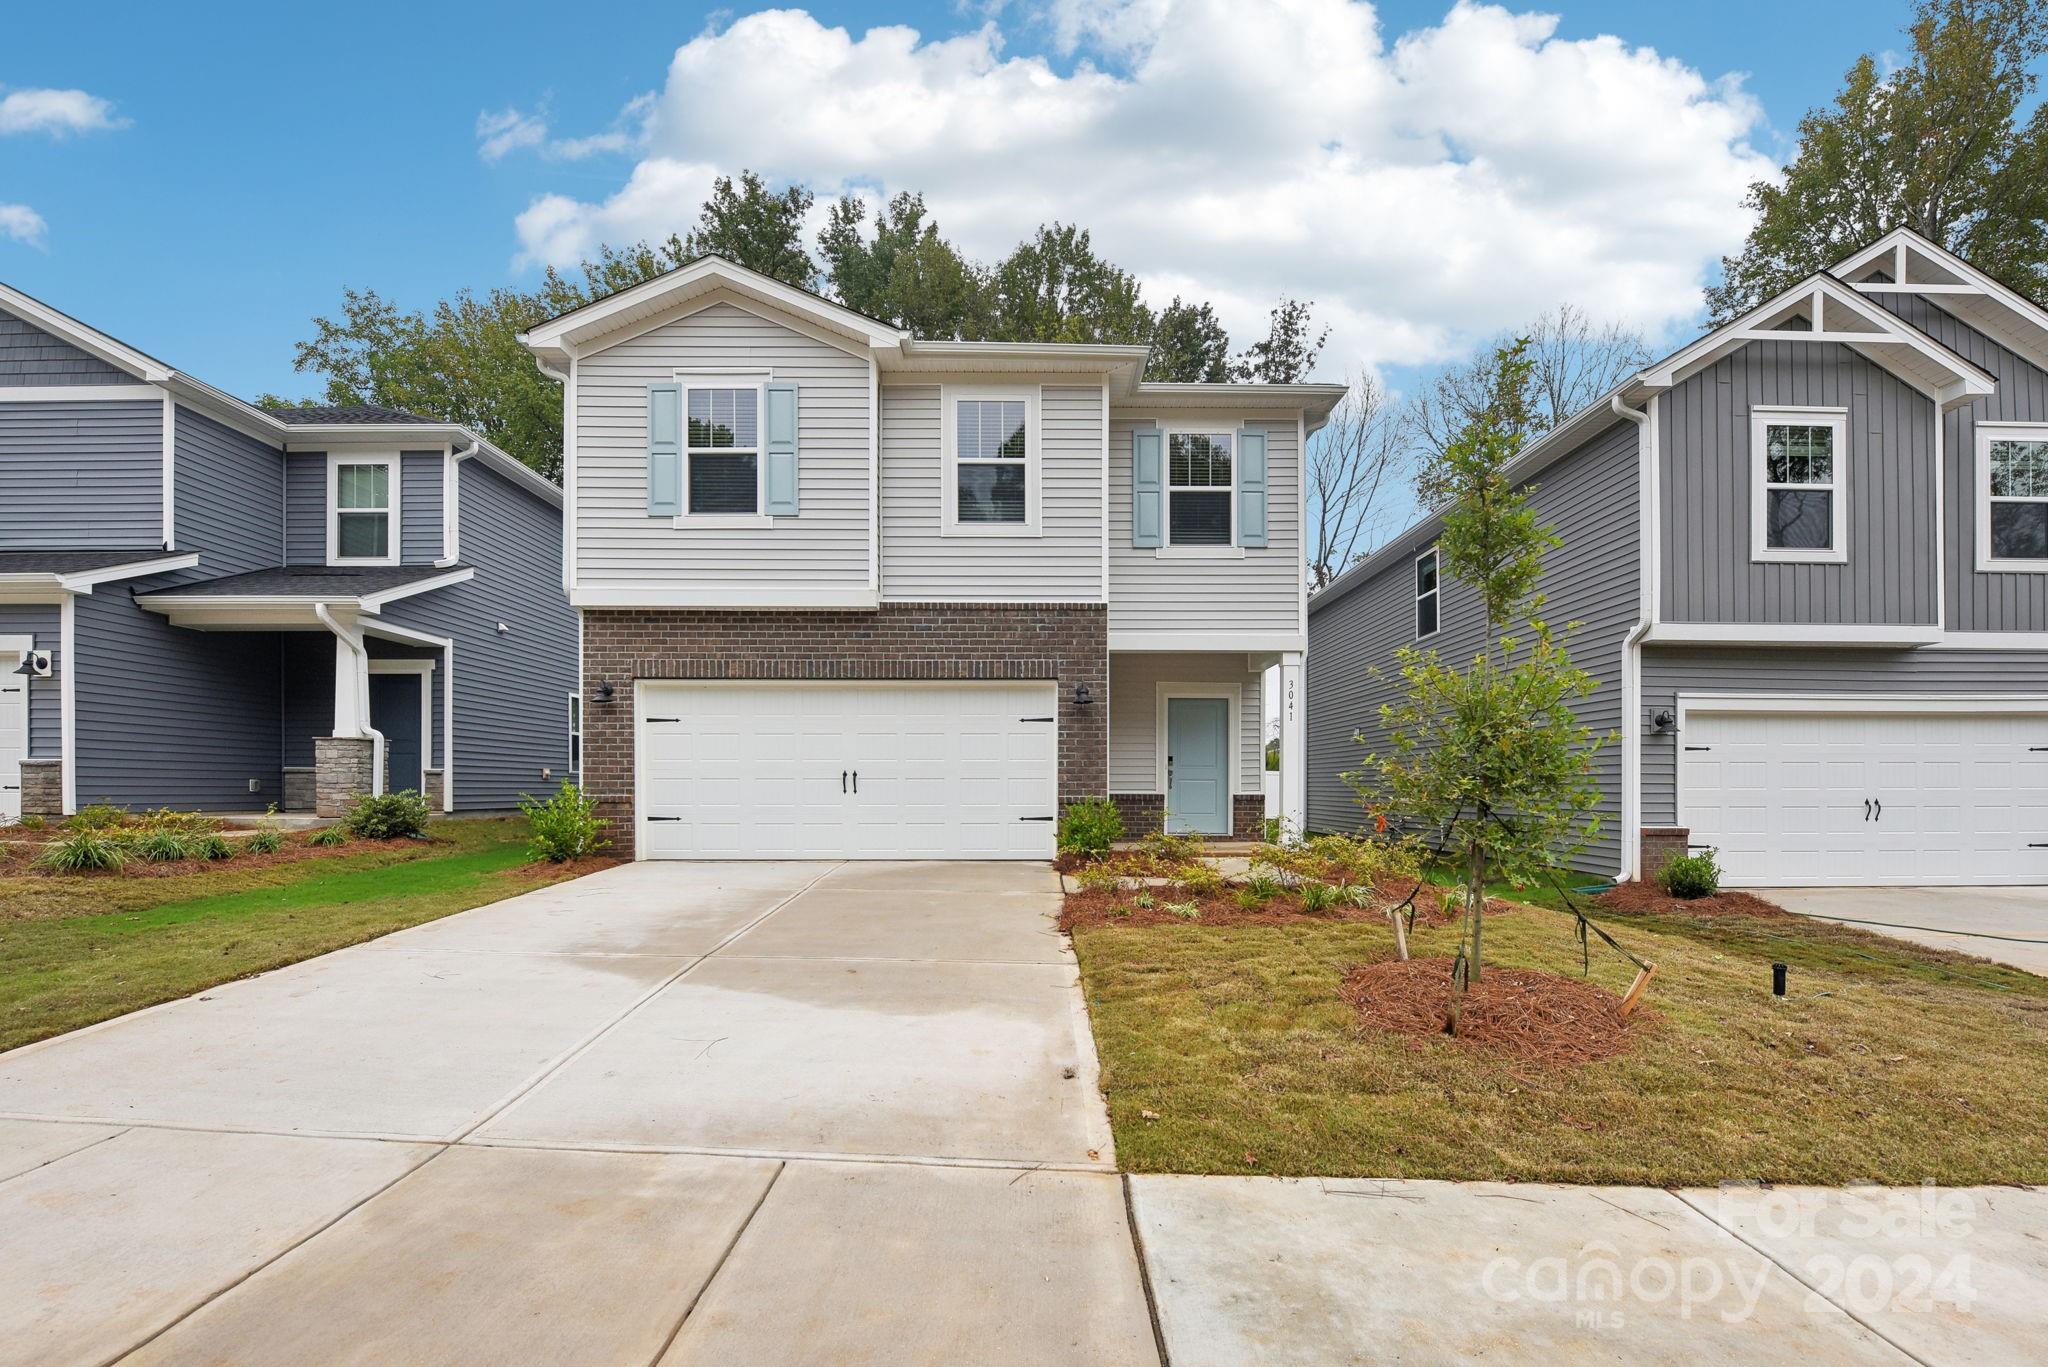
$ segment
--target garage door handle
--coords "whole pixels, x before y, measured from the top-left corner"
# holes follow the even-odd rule
[[[842,795],[848,791],[847,786],[848,771],[842,771]]]
[[[1043,816],[1021,816],[1018,820],[1029,822],[1051,822],[1057,819],[1053,816],[1049,815]]]
[[[851,775],[852,783],[852,791],[856,796],[858,793],[858,771],[852,771]]]
[[[1702,745],[1686,745],[1684,750],[1694,752],[1701,752],[1710,751],[1713,747]]]
[[[1865,817],[1865,822],[1871,821],[1871,799],[1864,799]]]
[[[679,816],[667,816],[651,815],[646,818],[650,822],[679,822],[684,819]]]
[[[1875,815],[1877,820],[1881,821],[1882,815],[1882,804],[1881,800],[1875,800]]]

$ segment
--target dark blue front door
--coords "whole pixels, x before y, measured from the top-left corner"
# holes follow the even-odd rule
[[[371,724],[386,737],[389,761],[389,791],[424,791],[422,743],[422,677],[414,674],[373,674],[370,679]]]

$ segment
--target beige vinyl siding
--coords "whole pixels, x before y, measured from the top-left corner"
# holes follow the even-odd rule
[[[859,589],[868,586],[870,571],[870,361],[811,336],[751,300],[746,308],[720,296],[709,306],[578,359],[575,491],[577,577],[579,590]],[[647,516],[646,385],[680,375],[766,376],[799,384],[799,517],[761,525],[730,527],[677,527],[670,518]]]
[[[882,597],[897,601],[1099,602],[1102,598],[1102,495],[1103,389],[1099,386],[1039,386],[1041,536],[942,536],[944,478],[942,384],[884,387],[881,392]],[[961,377],[961,386],[997,382],[979,377]]]
[[[1112,652],[1110,660],[1109,791],[1116,793],[1158,793],[1157,756],[1158,686],[1160,682],[1202,685],[1238,685],[1242,691],[1239,712],[1240,760],[1233,790],[1240,795],[1263,792],[1263,729],[1262,675],[1249,669],[1245,653],[1150,653]]]
[[[1113,410],[1111,415],[1109,556],[1110,568],[1109,628],[1112,634],[1129,631],[1226,632],[1301,632],[1301,473],[1299,427],[1295,417],[1253,417],[1242,413],[1186,414]],[[1154,424],[1164,427],[1200,426],[1209,430],[1234,431],[1249,425],[1268,432],[1269,546],[1246,550],[1242,559],[1191,559],[1159,556],[1154,550],[1132,548],[1132,430]]]

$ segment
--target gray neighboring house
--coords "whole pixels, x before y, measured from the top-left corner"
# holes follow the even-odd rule
[[[552,483],[461,427],[386,409],[312,408],[274,413],[255,408],[0,284],[0,825],[20,814],[60,815],[101,800],[139,809],[336,811],[356,791],[418,789],[442,812],[502,809],[574,772],[577,625],[560,585],[561,495]]]
[[[1642,371],[1522,452],[1515,469],[1566,543],[1546,563],[1549,619],[1581,622],[1572,655],[1601,681],[1581,719],[1617,739],[1598,757],[1605,830],[1577,862],[1586,870],[1623,877],[1653,874],[1675,849],[1714,846],[1733,885],[2048,883],[2048,311],[1912,231],[1900,230]],[[1482,629],[1470,591],[1438,571],[1433,517],[1412,527],[1311,599],[1307,666],[1309,826],[1320,831],[1355,829],[1362,813],[1340,775],[1359,766],[1395,684],[1393,651],[1416,642],[1468,657]]]

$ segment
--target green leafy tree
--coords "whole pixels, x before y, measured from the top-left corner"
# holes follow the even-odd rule
[[[852,196],[842,197],[831,209],[828,223],[819,238],[832,292],[849,307],[904,328],[921,338],[972,338],[986,335],[985,283],[980,272],[941,236],[936,223],[927,219],[923,196],[903,191],[878,213],[872,238],[863,233],[866,205]]]
[[[1232,364],[1233,377],[1242,382],[1277,384],[1299,383],[1312,371],[1329,334],[1327,326],[1315,333],[1312,321],[1312,302],[1284,298],[1271,310],[1268,336],[1252,345]]]
[[[2037,88],[2036,62],[2048,48],[2048,0],[1921,0],[1908,31],[1912,53],[1905,65],[1887,76],[1867,53],[1850,68],[1832,106],[1813,109],[1800,121],[1798,151],[1779,184],[1752,184],[1745,204],[1758,214],[1741,254],[1723,259],[1723,279],[1705,293],[1715,323],[1734,318],[1897,226],[1909,226],[2022,291],[2038,296],[2048,289],[2048,105],[2036,104],[2023,122],[2019,114]]]
[[[1142,344],[1151,336],[1154,322],[1135,277],[1103,260],[1094,252],[1089,232],[1073,226],[1056,223],[1042,227],[993,269],[988,283],[990,334],[1007,341]]]
[[[1186,303],[1177,295],[1159,315],[1151,337],[1152,352],[1145,377],[1149,381],[1196,383],[1223,383],[1229,379],[1229,336],[1208,302]]]
[[[1540,585],[1544,555],[1562,543],[1530,504],[1531,487],[1516,485],[1507,471],[1525,430],[1531,360],[1525,340],[1504,348],[1496,360],[1507,401],[1480,411],[1444,455],[1450,496],[1437,542],[1443,567],[1476,596],[1486,625],[1482,646],[1463,669],[1431,650],[1404,648],[1396,653],[1405,695],[1380,710],[1389,749],[1369,755],[1362,770],[1345,776],[1369,808],[1405,825],[1437,833],[1465,862],[1465,919],[1453,975],[1451,1027],[1455,1033],[1464,994],[1482,976],[1484,888],[1489,877],[1532,882],[1598,833],[1593,758],[1604,743],[1578,722],[1572,705],[1592,692],[1596,680],[1572,664],[1562,636],[1545,623]]]
[[[791,185],[778,194],[768,190],[761,176],[748,169],[736,182],[730,177],[717,177],[710,198],[702,205],[698,226],[682,241],[684,259],[714,252],[740,265],[806,289],[818,284],[818,267],[804,245],[805,219],[815,199],[807,187]]]

